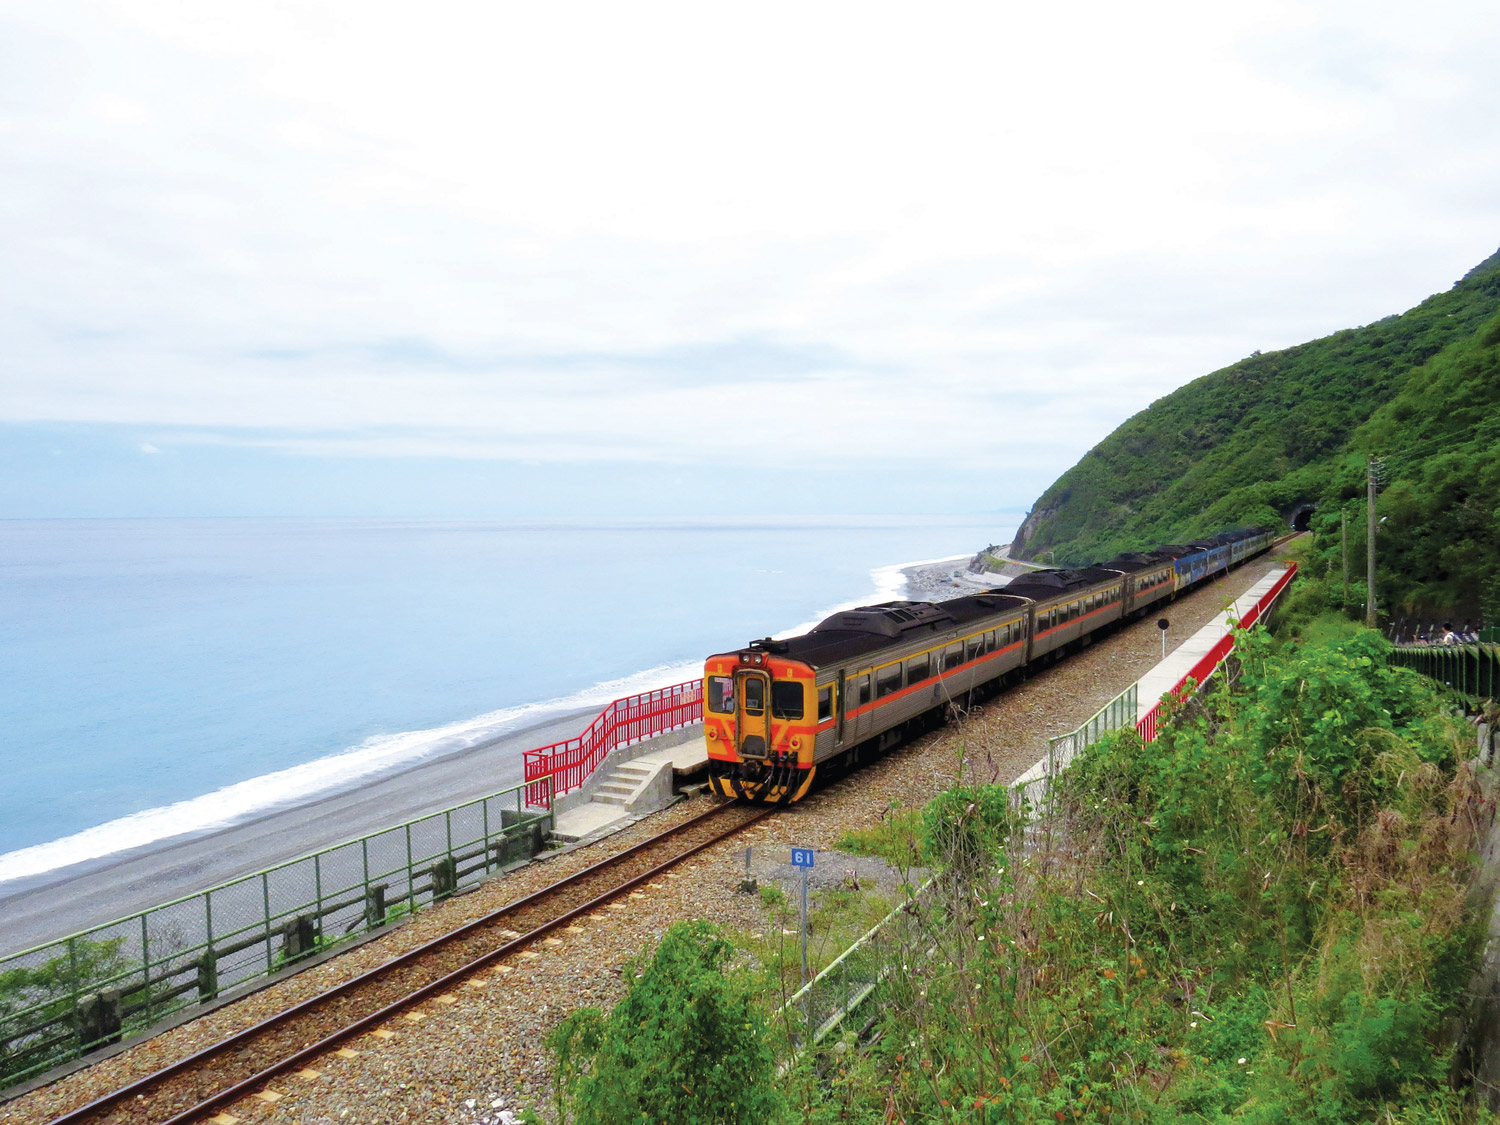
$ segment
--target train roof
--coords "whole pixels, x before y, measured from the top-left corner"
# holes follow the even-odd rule
[[[1013,610],[1018,612],[1031,603],[1050,601],[1137,571],[1263,532],[1262,528],[1227,532],[1208,540],[1160,547],[1152,551],[1121,554],[1103,564],[1074,569],[1045,569],[1029,571],[1005,586],[941,602],[894,601],[842,611],[830,616],[806,634],[779,640],[765,639],[752,642],[746,647],[805,662],[815,668],[841,663],[891,646],[892,642],[915,642],[942,631]]]
[[[1003,589],[1007,592],[1036,601],[1043,601],[1063,596],[1072,591],[1096,585],[1121,576],[1119,569],[1091,566],[1085,568],[1029,571],[1015,579]]]
[[[807,634],[783,639],[752,642],[750,646],[818,667],[842,662],[889,647],[893,642],[920,641],[926,637],[983,618],[1013,610],[1018,612],[1028,604],[1028,599],[1010,595],[1003,587],[938,603],[895,601],[843,611],[827,618]]]
[[[1164,555],[1160,550],[1148,552],[1126,552],[1099,564],[1103,568],[1131,573],[1157,566],[1171,559],[1172,555]]]

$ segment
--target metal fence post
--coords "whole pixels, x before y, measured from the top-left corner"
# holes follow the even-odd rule
[[[411,825],[409,821],[405,826],[406,865],[408,881],[407,885],[408,905],[414,911],[416,907],[416,894],[414,882],[411,833]]]
[[[143,912],[141,916],[142,962],[143,988],[145,996],[145,1016],[147,1024],[151,1022],[152,1000],[150,973],[151,967],[149,951],[149,937],[148,914]]]
[[[69,996],[70,1008],[74,1017],[75,1030],[81,1035],[81,1018],[78,1011],[78,1005],[83,985],[78,963],[77,944],[77,935],[70,935],[67,940],[68,957],[70,968],[70,992]]]
[[[268,872],[261,872],[261,878],[263,894],[263,920],[265,935],[266,961],[268,973],[274,970],[274,956],[271,929],[271,912],[268,879]]]

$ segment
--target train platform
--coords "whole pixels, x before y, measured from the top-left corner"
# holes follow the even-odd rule
[[[707,746],[699,725],[686,731],[675,731],[611,753],[580,790],[557,797],[552,837],[564,843],[578,843],[617,831],[636,820],[669,804],[682,786],[706,775],[708,763]]]
[[[1168,653],[1166,657],[1138,681],[1137,703],[1139,720],[1158,704],[1162,697],[1175,688],[1232,631],[1231,620],[1238,622],[1266,597],[1287,572],[1288,567],[1278,566],[1268,572],[1209,622]],[[1159,616],[1170,619],[1171,607],[1167,605]]]

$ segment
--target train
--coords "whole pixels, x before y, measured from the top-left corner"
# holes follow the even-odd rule
[[[801,636],[753,641],[741,649],[708,656],[703,674],[704,728],[712,789],[725,797],[783,805],[803,798],[819,774],[841,773],[944,721],[949,713],[1089,643],[1097,636],[1270,549],[1278,533],[1257,526],[1144,552],[1125,553],[1086,568],[1033,570],[1005,585],[943,602],[894,601],[837,612]]]

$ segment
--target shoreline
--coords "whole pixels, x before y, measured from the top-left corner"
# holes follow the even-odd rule
[[[589,725],[609,700],[569,708],[565,705],[597,691],[597,687],[534,706],[542,709],[542,718],[458,748],[390,763],[386,767],[353,775],[326,788],[254,808],[225,821],[149,839],[132,846],[0,880],[0,955],[7,955],[135,913],[342,842],[503,790],[523,781],[522,752],[574,736]],[[876,567],[870,573],[873,590],[786,632],[804,631],[839,609],[899,598],[937,600],[974,591],[952,585],[952,576],[970,554]],[[647,670],[611,683],[623,686],[670,670]],[[74,837],[37,845],[50,848]],[[52,892],[66,884],[66,899]]]
[[[905,600],[938,602],[1003,587],[1015,578],[1030,571],[1047,568],[1005,560],[999,571],[974,572],[966,566],[975,556],[962,555],[920,563],[908,564],[901,569],[906,579]]]
[[[319,850],[503,790],[524,781],[521,752],[578,734],[598,715],[597,707],[576,710],[436,758],[414,761],[408,768],[354,781],[348,787],[218,828],[165,838],[122,851],[0,883],[0,956],[6,956],[209,888]],[[66,884],[65,897],[53,892]]]

